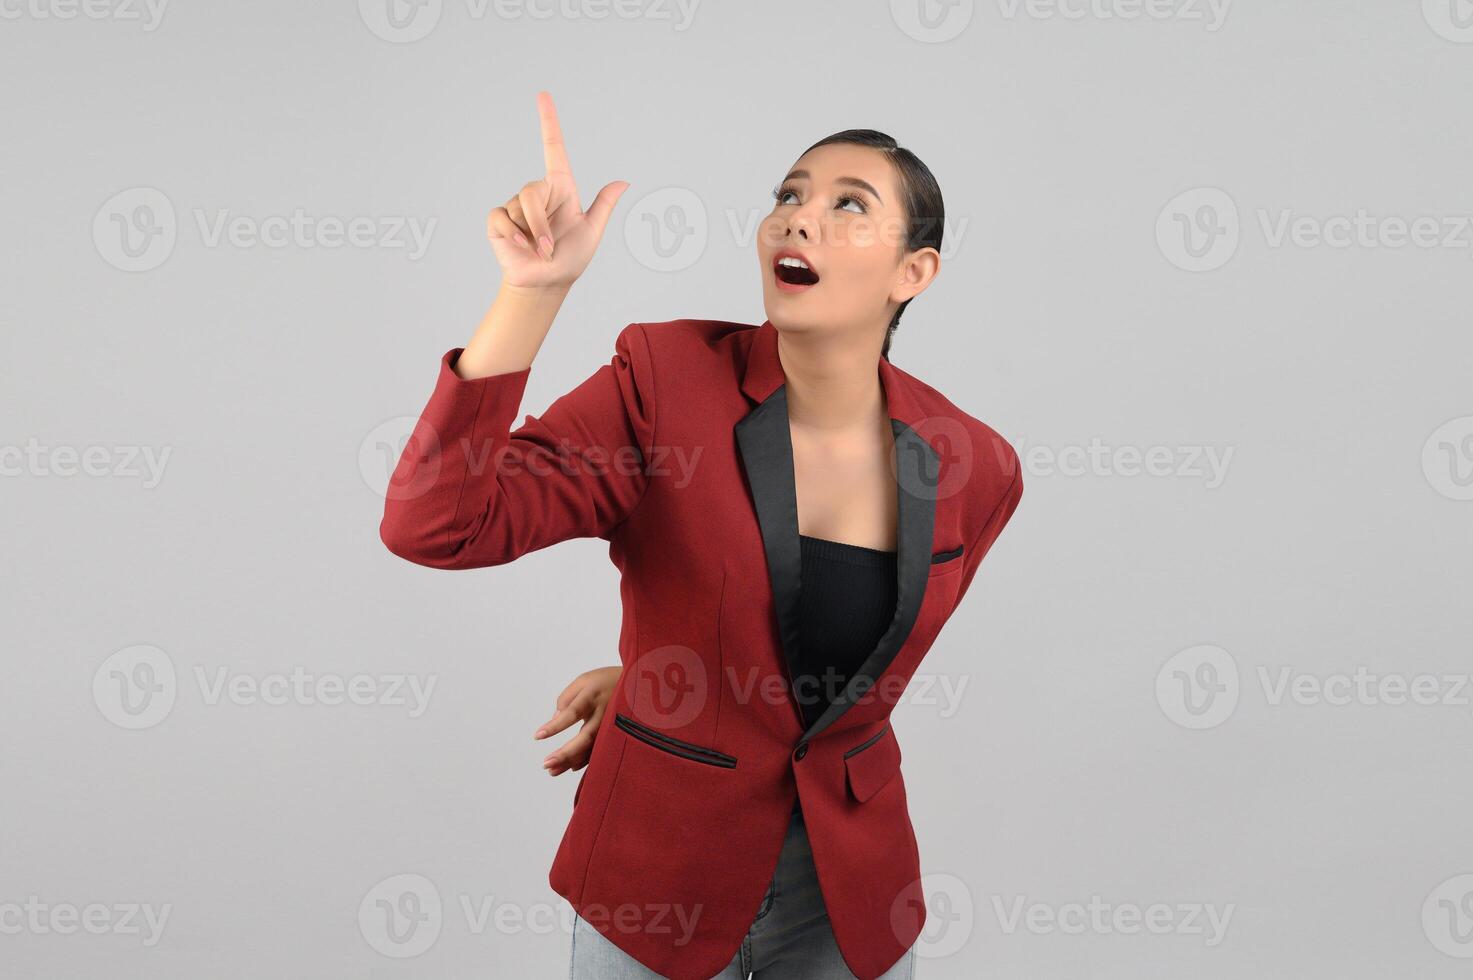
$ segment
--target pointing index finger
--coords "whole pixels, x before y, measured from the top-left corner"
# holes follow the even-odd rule
[[[545,169],[548,175],[559,172],[570,174],[570,166],[557,113],[550,92],[540,91],[537,97],[543,145]]]

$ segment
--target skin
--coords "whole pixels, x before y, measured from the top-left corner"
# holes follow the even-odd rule
[[[551,94],[543,91],[537,94],[545,175],[524,185],[518,193],[488,214],[487,235],[503,274],[498,294],[457,361],[455,371],[461,378],[474,379],[529,368],[573,283],[589,265],[615,205],[630,183],[620,180],[605,184],[587,210],[583,211]]]
[[[898,305],[923,291],[939,270],[940,255],[934,247],[907,252],[902,248],[905,217],[896,171],[879,149],[835,143],[808,152],[793,165],[770,214],[758,228],[758,255],[767,314],[779,332],[778,351],[787,381],[788,410],[793,449],[800,533],[885,550],[895,548],[896,518],[891,461],[893,439],[877,367],[887,327]],[[779,249],[794,249],[819,273],[820,282],[799,294],[779,290],[773,266]],[[846,182],[845,178],[863,181],[866,187]]]
[[[878,365],[887,328],[899,304],[920,294],[940,272],[940,256],[935,248],[905,249],[906,219],[897,172],[881,150],[849,144],[831,144],[803,154],[784,177],[770,214],[759,224],[757,251],[766,315],[779,332],[778,353],[786,378],[800,533],[883,550],[896,548],[893,441]],[[462,377],[478,377],[521,369],[531,363],[566,293],[593,255],[613,207],[628,183],[618,180],[604,187],[586,213],[581,210],[551,96],[538,93],[546,172],[488,217],[488,235],[504,272],[501,290],[456,367]],[[584,767],[623,669],[615,666],[590,670],[575,677],[556,698],[554,714],[534,732],[534,739],[546,739],[581,721],[577,734],[542,760],[550,776]],[[820,275],[819,283],[797,294],[778,288],[774,265],[777,251],[792,248]],[[530,243],[549,238],[539,253]]]

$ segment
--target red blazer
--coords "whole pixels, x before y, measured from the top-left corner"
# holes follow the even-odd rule
[[[452,369],[461,348],[443,355],[436,386],[391,479],[380,536],[390,552],[424,566],[461,569],[498,565],[572,537],[604,538],[621,576],[623,675],[574,796],[573,811],[551,868],[550,885],[605,936],[649,968],[674,980],[711,978],[735,957],[775,869],[796,795],[801,805],[832,929],[846,964],[860,980],[880,976],[915,942],[927,916],[891,710],[1018,504],[1024,486],[1016,453],[996,432],[884,358],[877,363],[896,444],[898,604],[891,625],[837,700],[805,731],[796,693],[788,682],[796,656],[800,545],[785,384],[774,326],[686,319],[626,326],[610,363],[511,432],[531,369],[464,381]]]

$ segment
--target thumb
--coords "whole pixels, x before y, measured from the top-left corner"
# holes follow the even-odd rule
[[[629,186],[629,182],[618,180],[604,186],[586,211],[586,215],[597,235],[601,236],[618,200]]]

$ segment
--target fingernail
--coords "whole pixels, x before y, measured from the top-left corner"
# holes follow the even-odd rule
[[[550,259],[553,253],[553,243],[549,236],[542,236],[539,239],[540,250],[544,257]]]
[[[530,247],[528,242],[524,235],[519,232],[514,233],[514,241],[520,246],[524,248],[528,248]]]
[[[539,739],[543,737],[547,734],[547,730],[544,728],[539,728],[534,735],[534,739]]]

